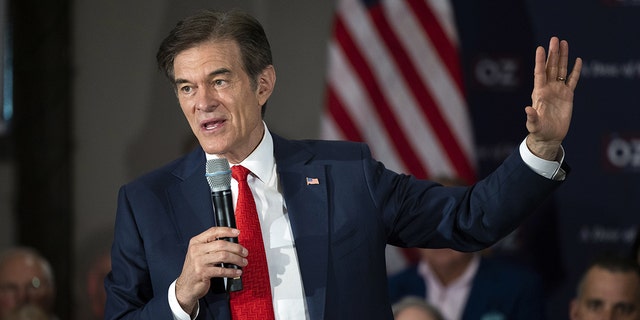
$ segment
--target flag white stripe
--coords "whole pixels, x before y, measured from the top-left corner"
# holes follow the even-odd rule
[[[425,122],[421,112],[418,108],[412,93],[407,90],[408,86],[402,77],[398,67],[394,63],[393,57],[388,52],[387,48],[382,45],[382,41],[375,32],[376,28],[369,19],[364,7],[357,0],[345,0],[340,7],[340,14],[349,13],[343,19],[353,38],[374,73],[376,79],[370,81],[376,81],[380,80],[382,92],[389,102],[412,148],[425,168],[430,172],[436,172],[445,174],[454,172],[448,159],[429,123]]]
[[[439,56],[438,52],[412,11],[404,1],[382,1],[385,8],[385,13],[389,15],[389,21],[395,21],[392,25],[398,38],[402,42],[424,83],[429,87],[424,89],[429,91],[447,124],[467,158],[473,165],[473,144],[471,126],[466,103],[462,94],[456,84],[454,79]]]
[[[389,140],[389,136],[384,133],[384,127],[379,118],[377,113],[372,111],[375,107],[369,97],[356,74],[347,61],[339,47],[333,40],[329,45],[329,58],[332,63],[329,67],[328,74],[329,83],[357,127],[357,129],[362,135],[364,141],[376,143],[368,143],[376,159],[383,162],[390,169],[401,172],[407,172],[399,157],[401,156],[393,147],[393,142]]]
[[[321,121],[320,126],[321,133],[320,135],[322,139],[327,140],[345,140],[346,138],[342,135],[342,131],[333,119],[330,113],[326,109],[321,115]]]
[[[427,4],[431,9],[448,38],[453,45],[457,47],[459,42],[458,40],[456,27],[455,26],[455,16],[452,9],[451,5],[450,0],[426,0]]]
[[[338,0],[336,12],[344,22],[346,30],[353,39],[374,74],[374,79],[363,79],[352,67],[346,57],[350,55],[341,51],[338,43],[330,42],[328,84],[363,138],[371,146],[373,154],[390,167],[402,167],[402,150],[391,149],[392,138],[379,118],[376,107],[381,101],[372,101],[362,81],[375,81],[398,119],[400,126],[428,172],[436,175],[440,174],[457,175],[446,153],[450,145],[442,145],[422,113],[395,63],[394,59],[377,33],[377,29],[369,19],[368,11],[359,0]],[[407,52],[424,84],[440,110],[444,120],[468,157],[471,164],[475,165],[472,144],[472,133],[465,100],[449,70],[443,64],[422,26],[403,0],[382,0],[383,7],[396,36]],[[430,7],[449,40],[457,47],[458,41],[450,0],[423,0]],[[335,139],[344,138],[343,131],[327,109],[322,117],[323,137]],[[388,272],[398,271],[407,264],[401,249],[393,246],[387,246],[387,260]],[[394,156],[390,161],[386,156]]]

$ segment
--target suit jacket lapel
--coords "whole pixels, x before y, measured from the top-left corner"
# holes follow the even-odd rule
[[[210,192],[204,175],[205,169],[205,159],[203,150],[199,149],[187,155],[182,165],[177,167],[172,173],[182,181],[172,186],[168,190],[168,194],[170,201],[179,235],[183,237],[181,242],[185,244],[185,252],[190,238],[202,232],[208,228],[214,226],[213,211]]]
[[[494,280],[491,274],[487,272],[486,265],[481,258],[480,264],[472,282],[471,288],[463,314],[463,319],[471,319],[480,316],[489,307],[491,294],[487,294],[486,289],[495,286]]]
[[[204,175],[205,171],[205,158],[203,150],[197,147],[197,150],[189,154],[182,165],[177,167],[172,173],[183,181],[172,186],[168,190],[168,195],[170,200],[177,231],[183,244],[185,256],[187,251],[189,242],[192,237],[201,233],[207,229],[215,225],[210,189]],[[217,278],[212,280],[210,291],[204,298],[207,302],[205,305],[201,304],[201,308],[206,308],[210,314],[215,310],[226,310],[228,309],[227,295],[224,286],[223,278]],[[214,305],[218,305],[218,307],[210,308]],[[221,311],[221,315],[226,313]]]
[[[314,154],[299,145],[272,134],[274,142],[274,154],[283,194],[292,228],[309,313],[312,319],[323,319],[326,300],[326,291],[329,250],[328,245],[328,209],[326,169],[324,165],[315,165],[310,163]],[[186,157],[183,165],[177,167],[173,174],[184,181],[169,188],[168,193],[174,215],[175,223],[184,244],[185,255],[190,238],[202,232],[207,228],[214,225],[213,212],[208,185],[204,176],[205,158],[203,151],[199,148]],[[211,292],[204,298],[211,304],[221,303],[220,298]],[[318,179],[318,184],[307,184],[306,178]]]
[[[296,144],[273,135],[275,157],[282,190],[293,232],[307,304],[312,319],[324,319],[329,251],[328,244],[328,203],[327,194],[328,182],[326,178],[326,170],[324,165],[315,165],[310,163],[314,155],[309,151]],[[307,178],[311,178],[310,183],[307,182]]]

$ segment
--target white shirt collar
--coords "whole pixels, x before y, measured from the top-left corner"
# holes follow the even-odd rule
[[[263,123],[265,130],[261,141],[253,152],[239,164],[250,170],[252,174],[265,183],[268,183],[273,177],[275,162],[273,154],[273,139],[264,121]],[[206,153],[206,160],[220,158],[218,155]]]
[[[436,286],[441,290],[445,290],[449,288],[462,287],[466,286],[470,287],[474,277],[478,269],[480,261],[480,257],[478,254],[474,254],[474,256],[465,270],[458,278],[445,287],[442,284],[437,277],[435,273],[428,264],[422,261],[419,262],[418,271],[421,275],[429,281],[430,285]]]

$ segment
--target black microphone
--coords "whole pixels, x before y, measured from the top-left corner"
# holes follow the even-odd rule
[[[205,175],[211,190],[211,195],[213,206],[214,215],[218,226],[236,228],[236,225],[230,185],[231,183],[231,172],[228,161],[224,158],[206,160],[206,171]],[[241,277],[227,278],[227,291],[232,292],[242,290],[242,282]],[[237,237],[228,237],[222,239],[234,243],[238,243]],[[228,268],[240,269],[239,266],[232,264],[223,264],[223,267]]]

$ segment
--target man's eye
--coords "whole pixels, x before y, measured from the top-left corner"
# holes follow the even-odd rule
[[[597,310],[601,308],[602,306],[602,302],[600,301],[594,300],[590,300],[592,301],[588,301],[586,305],[589,310]]]
[[[621,305],[616,305],[615,309],[618,314],[627,315],[629,315],[633,313],[636,309],[634,305],[632,304],[619,304]]]
[[[181,92],[186,94],[191,93],[193,89],[191,88],[193,87],[188,86],[184,86],[180,88],[180,90]]]
[[[227,82],[226,80],[218,79],[217,79],[213,81],[214,86],[224,86]]]

